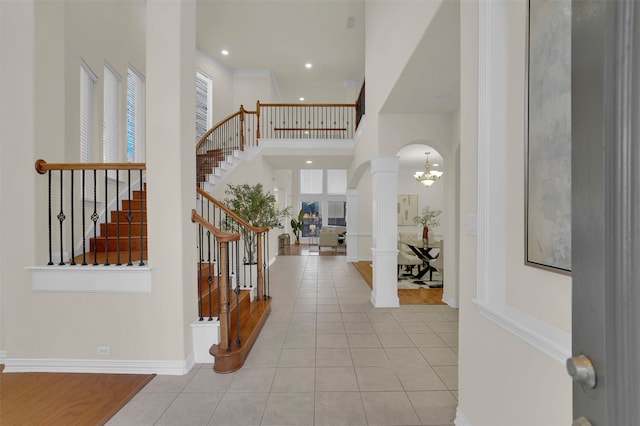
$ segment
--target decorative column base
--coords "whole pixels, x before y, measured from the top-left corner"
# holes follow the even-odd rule
[[[372,249],[373,261],[373,288],[371,298],[371,302],[375,307],[379,308],[400,307],[397,291],[397,250],[391,251],[384,251]],[[389,282],[389,277],[393,277],[393,282]]]

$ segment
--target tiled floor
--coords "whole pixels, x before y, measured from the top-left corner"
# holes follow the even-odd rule
[[[157,376],[110,421],[107,425],[331,425],[453,425],[457,403],[457,310],[444,306],[407,305],[392,309],[375,309],[370,302],[370,290],[354,268],[341,256],[280,256],[271,269],[272,312],[244,367],[235,373],[223,375],[214,373],[210,365],[197,365],[185,376]]]

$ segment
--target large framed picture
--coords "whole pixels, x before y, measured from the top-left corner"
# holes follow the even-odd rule
[[[397,209],[398,213],[397,224],[399,226],[404,226],[415,225],[413,220],[418,214],[418,196],[415,194],[404,194],[402,195],[398,195],[398,205]]]
[[[525,174],[525,264],[567,274],[571,272],[571,0],[529,0],[528,5],[527,66]]]

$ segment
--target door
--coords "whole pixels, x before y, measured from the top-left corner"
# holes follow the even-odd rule
[[[632,0],[622,1],[574,0],[572,14],[572,184],[573,356],[584,355],[590,360],[595,370],[595,383],[573,382],[573,410],[576,425],[613,426],[640,425],[640,109],[640,4]],[[568,369],[575,366],[568,361]]]

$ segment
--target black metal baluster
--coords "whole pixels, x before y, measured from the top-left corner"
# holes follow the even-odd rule
[[[127,199],[130,201],[127,203],[128,209],[127,207],[127,212],[125,217],[127,221],[128,237],[128,261],[127,266],[132,266],[132,228],[131,230],[132,225],[133,215],[131,211],[131,169],[128,169],[128,194]]]
[[[71,254],[70,265],[76,265],[75,258],[74,243],[75,245],[74,234],[74,219],[75,215],[74,208],[74,172],[75,171],[71,170],[71,189],[70,196],[71,208],[70,206],[71,214]]]
[[[53,265],[52,256],[52,172],[50,169],[48,172],[48,224],[49,246],[49,260],[48,265]]]
[[[60,211],[57,217],[59,222],[60,242],[60,260],[59,265],[64,265],[63,256],[63,222],[66,217],[63,211],[63,170],[60,170]]]
[[[85,219],[86,213],[85,211],[86,191],[85,170],[83,168],[82,173],[82,246],[83,258],[82,265],[87,265],[86,258],[86,221]]]
[[[235,290],[234,288],[236,307],[236,348],[240,348],[241,344],[240,333],[240,316],[239,301],[240,287],[238,282],[236,281]],[[236,241],[232,244],[238,245],[240,241]]]
[[[227,307],[226,311],[227,345],[227,352],[231,352],[231,341],[230,330],[231,326],[230,321],[230,303],[228,295],[230,294],[229,271],[229,246],[227,242],[224,248],[227,252],[225,257],[227,265],[226,266],[226,285],[224,290],[227,296],[226,298],[227,302],[226,301]]]
[[[269,265],[270,257],[268,240],[268,230],[265,234],[265,239],[263,245],[266,249],[265,266],[263,274],[263,280],[266,284],[263,288],[263,296],[266,301],[269,297],[270,293],[270,282],[269,269],[267,265]]]
[[[116,265],[119,266],[121,265],[121,258],[120,254],[121,250],[120,243],[120,215],[119,192],[119,171],[120,170],[116,169],[116,227]]]
[[[104,238],[105,242],[105,261],[104,266],[110,266],[109,257],[109,246],[108,215],[108,170],[105,169],[104,173],[105,183],[105,192],[104,196],[105,202],[104,216],[105,232]]]
[[[144,233],[142,232],[143,226],[143,193],[144,189],[143,176],[143,172],[144,171],[140,170],[140,198],[140,230],[141,228],[140,237],[140,259],[139,266],[145,266],[143,252],[144,247],[143,242],[143,237]]]
[[[98,243],[97,236],[97,222],[99,218],[97,211],[97,171],[95,168],[93,171],[93,193],[94,209],[91,218],[93,222],[94,236],[94,245],[93,249],[94,259],[93,265],[98,265],[97,258],[97,247]]]
[[[197,265],[198,269],[197,279],[198,297],[198,311],[199,321],[203,321],[203,311],[202,302],[203,304],[202,295],[202,261],[200,260]],[[202,259],[203,253],[203,240],[202,236],[203,234],[202,230],[203,226],[199,223],[197,232],[198,238],[198,247],[199,259]]]
[[[212,314],[212,309],[211,290],[213,282],[213,278],[211,268],[212,268],[211,255],[211,232],[207,229],[207,247],[208,255],[207,253],[208,273],[208,277],[207,281],[208,287],[208,293],[209,317],[208,322],[213,320]]]

